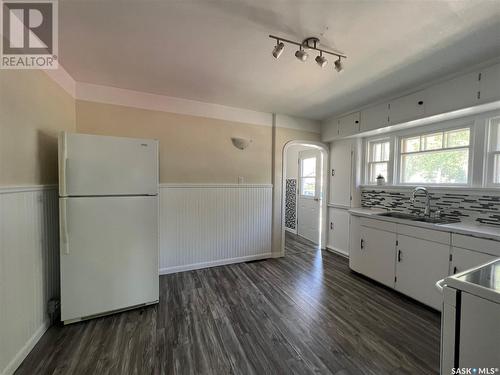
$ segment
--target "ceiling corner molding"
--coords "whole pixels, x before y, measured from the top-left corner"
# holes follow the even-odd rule
[[[287,115],[280,114],[276,114],[276,127],[285,128],[316,133],[321,133],[321,122],[316,120],[309,119],[303,118]]]
[[[75,99],[76,91],[76,82],[64,68],[60,63],[57,69],[49,70],[43,70],[46,74],[70,95]]]
[[[132,90],[75,81],[63,67],[60,63],[57,70],[44,70],[45,73],[75,99],[99,103],[117,105],[141,109],[195,116],[216,119],[237,123],[273,127],[273,114],[269,113],[211,103],[155,94]],[[316,133],[320,133],[320,122],[293,116],[276,114],[276,127],[285,128]]]
[[[267,113],[215,104],[149,93],[87,83],[76,82],[76,99],[94,102],[132,107],[142,109],[166,112],[210,118],[234,122],[264,126],[272,126],[272,113]]]

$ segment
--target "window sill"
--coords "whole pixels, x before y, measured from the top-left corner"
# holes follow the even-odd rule
[[[426,188],[431,192],[458,193],[465,193],[471,195],[500,195],[500,187],[481,187],[459,186],[433,185],[371,185],[363,184],[359,187],[364,190],[376,190],[409,191],[413,190],[417,186],[422,186]]]

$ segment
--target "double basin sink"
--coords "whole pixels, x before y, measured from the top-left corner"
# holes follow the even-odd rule
[[[404,213],[400,212],[385,212],[387,213],[378,214],[378,216],[390,217],[395,218],[419,222],[424,222],[434,224],[446,224],[459,222],[459,220],[455,219],[442,217],[438,218],[434,218],[430,217]]]

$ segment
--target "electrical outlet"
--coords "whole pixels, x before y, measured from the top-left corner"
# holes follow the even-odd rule
[[[243,184],[244,182],[244,178],[243,176],[239,176],[238,179],[238,184]]]

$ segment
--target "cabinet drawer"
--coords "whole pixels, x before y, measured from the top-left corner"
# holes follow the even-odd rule
[[[381,220],[362,217],[359,223],[363,226],[382,230],[390,232],[396,232],[397,227],[396,223],[389,222]]]
[[[452,234],[452,244],[453,246],[467,249],[500,257],[500,242],[492,240],[478,238],[464,235],[456,234]]]
[[[451,243],[450,234],[449,232],[444,232],[436,230],[429,229],[411,226],[398,224],[397,230],[398,234],[405,235],[411,237],[423,239],[429,241],[445,244],[449,245]]]

